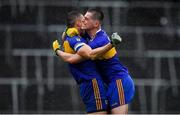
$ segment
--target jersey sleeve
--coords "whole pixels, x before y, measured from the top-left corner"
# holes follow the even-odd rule
[[[85,44],[85,42],[82,38],[78,37],[74,37],[69,39],[68,40],[69,44],[72,49],[76,52]]]

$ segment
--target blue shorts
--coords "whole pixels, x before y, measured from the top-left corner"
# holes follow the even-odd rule
[[[111,109],[115,108],[119,106],[127,104],[131,102],[134,96],[135,90],[135,88],[134,83],[129,74],[124,74],[122,78],[122,75],[121,78],[115,79],[110,82],[108,86],[107,96],[109,104]]]
[[[89,81],[83,82],[82,82],[79,87],[80,87],[80,94],[84,103],[86,107],[87,113],[89,113],[101,111],[106,111],[107,109],[107,103],[106,90],[102,81],[103,80],[95,79],[95,78]]]

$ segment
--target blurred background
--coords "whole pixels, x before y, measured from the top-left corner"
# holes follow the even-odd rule
[[[134,101],[129,106],[129,113],[180,113],[180,28],[180,0],[93,0],[0,0],[0,113],[79,113],[85,113],[85,108],[80,98],[78,86],[76,84],[69,71],[66,63],[54,56],[51,47],[53,40],[58,39],[65,28],[65,17],[69,11],[75,8],[78,8],[85,12],[87,8],[98,7],[104,12],[105,16],[103,27],[110,36],[114,32],[118,32],[124,40],[117,48],[119,57],[122,63],[127,66],[135,82],[136,90]]]

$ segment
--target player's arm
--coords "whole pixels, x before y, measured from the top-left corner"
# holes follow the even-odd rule
[[[96,40],[90,44],[90,46],[96,48],[95,50],[94,48],[90,54],[91,55],[91,59],[99,59],[99,57],[103,57],[103,58],[107,59],[111,57],[116,54],[116,51],[114,46],[115,46],[120,43],[122,39],[121,38],[117,33],[113,33],[110,38],[105,36],[98,39],[94,39]]]
[[[109,43],[103,46],[93,49],[87,45],[84,45],[77,53],[85,58],[90,59],[88,58],[95,59],[101,56],[108,51],[114,46],[118,44],[122,41],[121,37],[116,33],[114,33],[112,34],[110,39],[111,43]],[[71,28],[67,29],[66,33],[68,36],[72,36],[77,35],[79,34],[76,28]]]
[[[97,48],[93,49],[90,53],[90,56],[92,60],[94,60],[100,57],[112,48],[114,46],[110,43],[109,43],[104,46]]]
[[[57,56],[58,56],[64,60],[66,62],[73,64],[78,63],[90,58],[93,59],[95,58],[95,54],[97,57],[97,55],[101,55],[102,54],[111,47],[113,46],[110,44],[108,44],[102,47],[94,49],[93,51],[88,45],[84,44],[80,48],[76,48],[79,49],[76,54],[72,54],[61,51],[60,48],[61,47],[58,42],[57,40],[53,42],[53,49]],[[94,55],[91,55],[91,53],[94,53]]]
[[[77,54],[72,54],[64,52],[60,50],[58,50],[57,49],[56,54],[66,62],[73,64],[78,63],[86,59],[84,59],[84,58]]]
[[[85,44],[81,47],[77,53],[87,59],[89,59],[89,58],[93,60],[96,59],[101,56],[113,47],[114,46],[110,43],[109,43],[104,46],[98,48],[92,49],[91,48],[91,47],[86,44]]]
[[[77,54],[72,54],[61,51],[60,48],[62,46],[60,46],[58,41],[56,39],[53,43],[53,49],[57,56],[61,58],[66,62],[73,64],[78,63],[84,60],[86,60],[79,55]]]

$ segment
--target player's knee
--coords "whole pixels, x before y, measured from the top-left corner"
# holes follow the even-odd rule
[[[111,111],[112,114],[127,114],[128,112],[128,104],[124,104],[126,105],[119,106],[115,108],[114,107]]]

